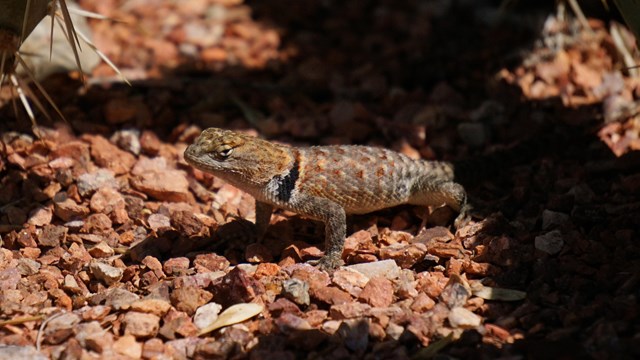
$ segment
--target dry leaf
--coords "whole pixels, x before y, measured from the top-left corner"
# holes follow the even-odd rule
[[[262,312],[263,306],[259,304],[251,303],[234,304],[220,314],[216,321],[207,327],[201,330],[198,335],[201,336],[220,328],[242,322]]]

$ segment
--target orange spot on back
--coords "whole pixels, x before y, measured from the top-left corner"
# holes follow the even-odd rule
[[[385,172],[385,169],[382,167],[381,167],[376,171],[376,175],[380,177],[384,176]]]
[[[336,153],[341,154],[341,155],[345,154],[345,150],[341,148],[337,148],[336,151]]]
[[[365,171],[361,170],[359,171],[358,171],[356,175],[357,175],[358,178],[363,179],[364,179],[364,172]]]

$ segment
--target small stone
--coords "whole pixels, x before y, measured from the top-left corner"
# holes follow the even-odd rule
[[[214,253],[208,253],[206,254],[199,254],[195,256],[194,263],[194,267],[198,272],[219,271],[226,271],[230,265],[229,261],[225,257],[218,255]]]
[[[36,348],[32,346],[5,345],[4,345],[0,346],[0,360],[28,359],[31,360],[45,360],[49,359],[49,357],[36,350]]]
[[[160,214],[152,214],[147,218],[147,222],[150,228],[157,233],[158,232],[166,231],[171,229],[171,222],[170,218],[164,215]]]
[[[307,331],[312,329],[311,325],[305,320],[291,313],[284,312],[276,320],[275,318],[275,323],[278,327],[280,331],[285,333],[293,330],[298,331]]]
[[[42,226],[50,224],[53,216],[53,212],[50,206],[38,206],[30,212],[27,221],[28,224],[36,226]]]
[[[67,193],[63,192],[59,192],[53,197],[54,211],[55,215],[64,221],[69,221],[73,220],[77,218],[82,218],[89,214],[89,210],[86,206],[79,205],[72,199],[68,197]]]
[[[162,319],[164,323],[158,333],[165,338],[171,340],[181,337],[186,337],[195,336],[198,332],[198,328],[193,323],[188,315],[180,311],[172,310]]]
[[[97,214],[92,214],[85,218],[85,222],[83,226],[82,231],[90,234],[95,233],[103,233],[108,230],[112,229],[113,225],[112,222],[108,216],[104,214],[99,213]]]
[[[457,307],[452,309],[451,308],[448,318],[450,325],[455,328],[464,328],[466,329],[471,328],[475,328],[481,324],[482,318],[474,313],[462,307]]]
[[[171,302],[176,309],[183,311],[190,315],[194,314],[199,307],[209,302],[213,298],[213,294],[205,290],[194,287],[182,287],[174,290],[171,294]]]
[[[390,280],[384,277],[377,276],[372,278],[371,278],[358,297],[359,300],[367,303],[375,307],[388,307],[393,301],[394,288]]]
[[[81,196],[85,197],[91,194],[99,189],[109,187],[109,188],[118,189],[119,185],[112,171],[107,169],[100,169],[92,173],[87,173],[79,176],[77,182],[78,191]]]
[[[143,299],[135,301],[130,304],[130,309],[134,311],[153,314],[159,316],[164,316],[168,312],[171,307],[171,305],[167,300],[148,298],[150,299]]]
[[[113,344],[113,350],[117,353],[128,357],[134,359],[140,359],[142,355],[142,344],[137,342],[134,336],[130,335],[125,335],[117,339]]]
[[[361,318],[367,316],[371,310],[371,306],[367,304],[356,302],[350,302],[331,306],[330,310],[330,314],[331,318],[338,320],[357,318]]]
[[[130,153],[122,150],[112,143],[100,135],[93,135],[85,134],[81,138],[91,144],[90,153],[96,164],[103,168],[107,168],[113,171],[116,175],[120,175],[128,173],[136,161],[136,158]]]
[[[155,336],[159,330],[160,318],[156,315],[131,311],[125,314],[122,320],[125,334],[129,334],[134,336],[137,338],[145,338]]]
[[[199,307],[196,311],[194,317],[194,323],[198,329],[203,329],[207,327],[213,323],[217,319],[222,307],[221,305],[216,303],[212,302]]]
[[[102,241],[100,242],[90,249],[87,251],[95,258],[106,258],[114,255],[114,251],[106,242]]]
[[[341,289],[347,292],[351,295],[357,297],[360,293],[369,280],[369,278],[363,274],[357,271],[347,267],[345,268],[340,268],[334,272],[332,278],[332,282]]]
[[[570,218],[568,214],[553,211],[545,209],[542,214],[542,229],[547,230],[553,227],[559,227],[566,226],[570,222]]]
[[[471,291],[464,283],[458,282],[450,281],[445,287],[440,295],[441,300],[445,304],[450,308],[460,307],[464,306],[472,295]]]
[[[394,260],[383,260],[378,262],[357,264],[348,266],[347,268],[358,271],[370,279],[376,276],[383,276],[388,279],[392,280],[396,278],[400,275],[401,269]]]
[[[60,244],[65,242],[67,235],[68,230],[65,226],[49,225],[45,225],[42,230],[42,231],[38,236],[37,241],[40,246],[53,247],[60,246]]]
[[[179,202],[188,202],[193,198],[189,190],[189,186],[185,171],[172,169],[167,166],[166,161],[163,157],[159,157],[151,159],[145,157],[141,157],[132,170],[133,177],[130,182],[135,189],[144,193],[160,201]]]
[[[427,311],[432,309],[435,305],[435,301],[425,293],[421,292],[414,299],[412,304],[410,308],[415,312],[419,313],[423,313]]]
[[[92,196],[90,202],[90,206],[91,210],[97,213],[102,213],[110,216],[111,219],[116,223],[121,224],[126,222],[129,218],[126,208],[126,203],[124,197],[115,189],[108,187],[98,189]]]
[[[98,261],[92,261],[89,266],[91,272],[97,279],[102,281],[109,286],[121,280],[123,275],[123,270]]]
[[[190,260],[185,257],[179,257],[175,258],[171,258],[165,261],[163,265],[163,270],[167,275],[172,276],[180,276],[186,274],[190,264]]]
[[[347,303],[352,301],[352,297],[347,293],[337,288],[333,287],[324,287],[319,289],[312,292],[313,297],[322,302],[326,303],[330,305],[342,304]]]
[[[282,292],[285,297],[299,305],[305,305],[305,306],[310,304],[309,287],[308,283],[304,281],[294,278],[285,280],[282,284],[283,286]]]
[[[112,288],[114,289],[109,289],[107,293],[103,295],[105,301],[105,305],[113,307],[116,310],[124,310],[128,309],[133,302],[137,301],[141,297],[127,290],[119,288]]]
[[[402,334],[403,334],[405,329],[401,326],[392,322],[390,322],[387,326],[385,330],[386,333],[391,339],[398,340]]]
[[[28,276],[37,274],[41,267],[40,263],[32,259],[26,258],[19,259],[16,267],[20,274],[24,276]]]
[[[164,354],[164,344],[162,340],[158,338],[151,338],[144,343],[142,353],[142,357],[145,359],[168,359],[169,357]]]
[[[382,259],[393,259],[402,268],[406,269],[410,268],[418,262],[422,261],[427,253],[427,247],[421,243],[406,244],[396,243],[380,249],[379,256]]]
[[[141,150],[140,135],[140,131],[136,129],[125,129],[116,131],[109,140],[119,147],[135,155],[139,155]]]
[[[552,255],[559,253],[562,249],[564,245],[564,242],[562,234],[560,230],[554,230],[545,234],[535,237],[534,244],[536,249]]]
[[[59,344],[74,334],[75,326],[80,323],[81,319],[77,314],[70,312],[52,318],[48,323],[44,333],[44,339],[47,344]]]

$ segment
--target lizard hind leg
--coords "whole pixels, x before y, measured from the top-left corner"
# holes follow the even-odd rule
[[[410,203],[415,205],[428,206],[438,206],[444,204],[459,214],[454,221],[454,227],[457,229],[465,225],[470,221],[469,212],[471,208],[467,201],[467,195],[463,186],[453,181],[432,181],[424,181],[415,189]]]

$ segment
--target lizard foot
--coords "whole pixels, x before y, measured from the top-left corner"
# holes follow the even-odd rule
[[[467,204],[461,210],[459,214],[456,218],[454,222],[454,226],[456,230],[457,230],[467,225],[472,220],[472,216],[471,213],[472,207],[471,206]]]
[[[327,271],[330,275],[340,266],[344,265],[344,262],[338,257],[333,257],[325,255],[320,259],[316,261],[312,265],[316,266],[320,270]]]

